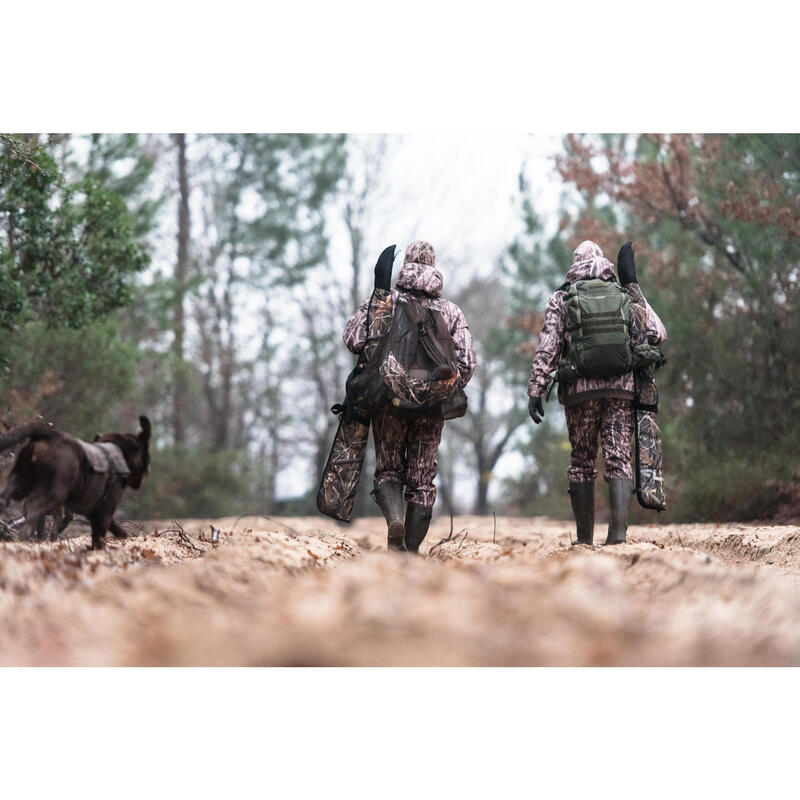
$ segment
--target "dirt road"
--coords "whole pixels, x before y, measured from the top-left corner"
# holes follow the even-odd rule
[[[345,528],[321,518],[215,520],[222,532],[217,543],[210,542],[210,520],[150,523],[129,540],[110,540],[105,552],[87,552],[87,535],[50,543],[0,543],[0,664],[11,665],[800,665],[800,527],[727,525],[645,526],[630,529],[628,544],[612,548],[569,546],[570,524],[543,519],[498,518],[495,532],[492,518],[461,517],[454,520],[454,537],[423,558],[385,553],[382,520],[365,518]],[[438,519],[422,549],[425,553],[449,532],[449,519]]]

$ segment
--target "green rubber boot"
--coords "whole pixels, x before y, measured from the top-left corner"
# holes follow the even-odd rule
[[[382,512],[386,520],[388,529],[387,546],[389,550],[402,551],[406,549],[404,544],[405,530],[404,519],[405,505],[403,497],[403,487],[396,483],[387,481],[380,484],[373,490],[372,495]]]
[[[589,482],[570,483],[569,491],[572,508],[577,528],[577,539],[572,544],[584,544],[593,545],[594,518],[595,514],[594,489],[594,481]]]
[[[432,516],[432,508],[412,503],[407,504],[405,523],[405,547],[409,552],[418,553],[420,546],[427,534]]]
[[[604,544],[611,545],[625,543],[628,520],[629,507],[633,493],[633,481],[627,477],[608,480],[610,514],[610,518],[607,538]]]

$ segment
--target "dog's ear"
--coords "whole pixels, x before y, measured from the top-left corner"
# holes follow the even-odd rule
[[[138,437],[145,447],[148,447],[151,434],[151,424],[147,416],[142,415],[138,418],[141,426],[141,431],[138,436]]]

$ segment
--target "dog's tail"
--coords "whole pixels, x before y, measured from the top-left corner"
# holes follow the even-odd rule
[[[55,437],[60,434],[55,428],[48,424],[43,422],[35,422],[14,427],[6,433],[0,436],[0,452],[4,452],[14,447],[21,442],[30,438],[38,439]]]

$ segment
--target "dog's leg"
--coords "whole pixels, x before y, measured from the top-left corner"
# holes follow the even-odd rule
[[[90,518],[92,537],[91,549],[96,550],[104,548],[104,538],[109,526],[110,519],[105,515],[97,515]]]
[[[74,517],[72,513],[64,509],[62,518],[56,530],[56,534],[62,534],[72,521]]]
[[[45,540],[46,517],[45,515],[41,515],[36,522],[36,538],[37,542],[41,542]]]
[[[57,510],[53,516],[52,526],[49,527],[48,537],[49,541],[54,541],[58,539],[60,535],[69,524],[72,519],[72,514],[69,512],[63,506]]]
[[[44,515],[26,509],[25,516],[25,522],[20,531],[19,538],[23,541],[40,541],[39,536],[39,527],[44,521]]]
[[[112,518],[109,527],[110,532],[117,538],[121,539],[125,539],[129,537],[128,533],[117,521]]]
[[[38,542],[39,542],[44,531],[45,517],[48,513],[52,513],[51,503],[47,495],[37,491],[30,495],[25,502],[24,507],[25,524],[21,532],[21,539],[26,540],[33,539],[35,533]]]
[[[16,490],[16,482],[15,477],[13,474],[9,476],[7,483],[0,496],[0,513],[6,510]]]

